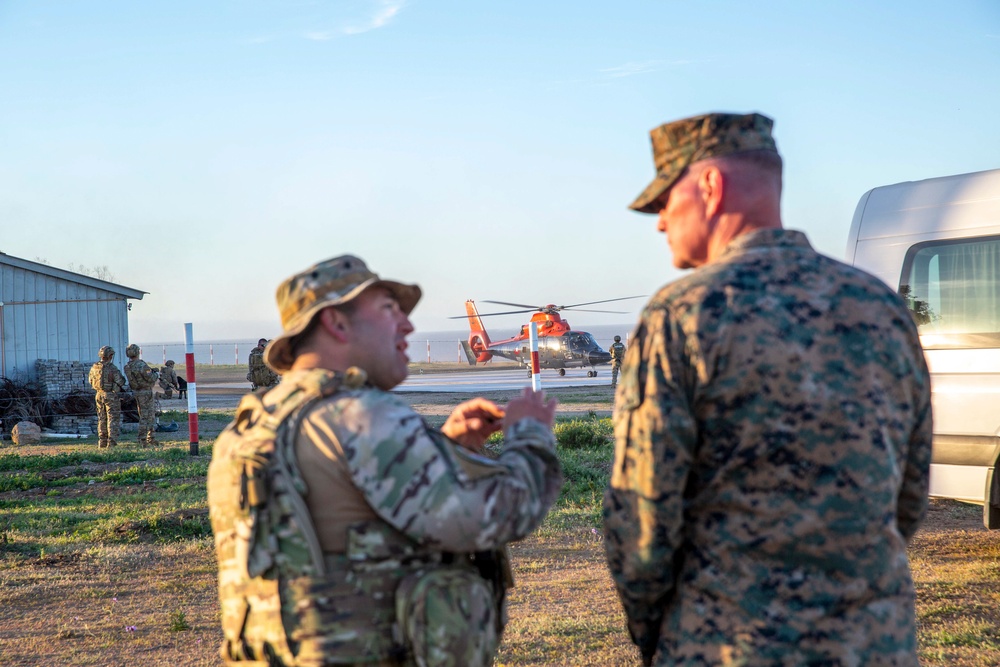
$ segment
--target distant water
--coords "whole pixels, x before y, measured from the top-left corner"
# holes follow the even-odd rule
[[[250,351],[257,345],[257,339],[199,341],[195,339],[194,350],[195,362],[199,364],[226,365],[247,365]],[[140,343],[143,359],[151,365],[156,366],[162,365],[167,360],[174,360],[178,366],[184,366],[186,349],[184,342],[158,342]]]
[[[416,331],[408,338],[409,348],[408,352],[412,361],[419,362],[425,361],[467,363],[459,341],[467,340],[468,329],[443,331]],[[225,340],[196,341],[194,345],[195,362],[199,364],[224,365],[246,365],[250,351],[256,346],[257,339]],[[182,341],[141,343],[142,357],[148,363],[155,366],[162,365],[168,359],[174,360],[178,366],[183,366],[185,359],[185,345]],[[571,321],[575,330],[589,331],[606,351],[611,344],[615,335],[620,335],[625,342],[635,324],[577,326]],[[493,341],[515,336],[518,332],[518,328],[489,327],[488,331]]]

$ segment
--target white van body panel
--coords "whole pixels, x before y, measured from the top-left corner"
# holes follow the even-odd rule
[[[907,262],[922,247],[935,247],[935,242],[975,243],[980,238],[991,244],[1000,241],[1000,169],[877,187],[862,195],[853,217],[846,253],[847,261],[877,276],[895,290],[911,281]],[[1000,457],[1000,331],[945,331],[949,334],[969,333],[964,343],[955,344],[956,336],[944,335],[930,326],[921,326],[921,339],[932,377],[935,449],[931,473],[931,495],[989,504],[992,486],[996,486],[1000,503],[1000,486],[993,482],[993,465],[984,462]],[[940,294],[954,294],[958,283],[952,281]],[[939,329],[947,329],[949,319],[938,315]],[[928,294],[916,294],[917,298],[930,298]],[[1000,268],[996,277],[1000,285]],[[996,509],[1000,521],[1000,505]]]

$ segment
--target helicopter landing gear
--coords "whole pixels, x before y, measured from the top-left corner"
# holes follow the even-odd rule
[[[587,376],[590,377],[596,377],[598,373],[597,372],[596,370],[592,370],[587,372]]]
[[[560,376],[565,376],[566,373],[565,369],[561,368],[558,371],[558,372]]]

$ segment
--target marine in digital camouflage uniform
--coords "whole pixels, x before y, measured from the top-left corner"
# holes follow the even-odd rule
[[[163,395],[165,399],[171,399],[175,389],[179,391],[176,372],[174,368],[175,364],[174,360],[167,360],[164,365],[160,370],[158,382],[159,386],[164,390]]]
[[[563,480],[551,429],[556,402],[529,391],[503,408],[481,398],[460,404],[440,430],[431,428],[404,402],[389,391],[407,376],[406,336],[414,330],[407,317],[421,296],[420,287],[379,279],[358,257],[342,256],[321,263],[283,282],[276,296],[285,332],[267,347],[265,361],[284,376],[279,386],[264,394],[247,394],[237,412],[237,417],[215,443],[208,481],[208,496],[220,570],[219,588],[224,636],[222,655],[227,664],[259,663],[267,653],[285,665],[360,664],[394,666],[415,664],[413,637],[451,637],[431,651],[440,665],[490,665],[504,620],[500,611],[503,586],[486,562],[501,561],[504,545],[533,531],[557,497]],[[424,617],[419,614],[429,571],[450,582],[452,605],[427,605]],[[488,436],[501,428],[505,435],[504,451],[494,460],[477,454]],[[261,424],[278,435],[260,440]],[[308,517],[297,515],[302,497]],[[488,584],[479,571],[492,573]]]
[[[609,350],[611,357],[612,374],[611,385],[613,389],[617,386],[617,381],[621,366],[624,359],[625,350],[625,346],[621,341],[621,337],[617,334],[614,338],[614,343],[610,346]]]
[[[157,444],[154,436],[155,420],[155,402],[152,389],[158,381],[158,372],[150,367],[143,360],[139,359],[140,349],[137,344],[130,344],[126,349],[126,353],[129,359],[124,368],[124,373],[128,380],[130,388],[136,400],[139,416],[137,440],[140,445],[151,446]]]
[[[121,414],[120,395],[125,386],[125,379],[121,372],[112,362],[115,352],[111,346],[104,346],[99,351],[99,361],[93,364],[89,372],[88,381],[96,393],[95,398],[98,420],[99,449],[116,446],[120,434]]]
[[[604,514],[607,559],[628,619],[628,627],[647,665],[917,665],[913,587],[905,548],[926,513],[932,426],[929,377],[913,321],[901,299],[875,277],[814,252],[803,233],[781,229],[779,206],[781,167],[768,118],[760,115],[709,114],[664,125],[652,131],[657,178],[631,207],[659,215],[659,229],[666,232],[676,266],[697,269],[659,291],[645,307],[626,356],[614,414],[616,449]]]

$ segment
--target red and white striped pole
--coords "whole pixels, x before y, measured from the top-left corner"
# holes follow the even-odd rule
[[[185,323],[186,353],[185,357],[188,400],[189,444],[189,454],[196,457],[199,452],[198,417],[194,351],[192,323]]]
[[[426,342],[427,356],[427,363],[431,363],[431,351],[429,338]]]
[[[163,359],[162,364],[164,364],[165,366],[166,360],[166,346],[164,345],[162,349],[163,355]]]
[[[237,342],[236,344],[234,344],[235,351],[235,355],[234,357],[235,361],[235,365],[239,365],[240,363],[238,344]]]
[[[537,392],[541,390],[540,369],[539,363],[538,342],[537,326],[536,322],[532,321],[529,328],[529,333],[531,356],[531,370],[532,374],[531,379],[533,391]]]
[[[214,345],[210,344],[210,365],[214,367],[214,351],[213,346]]]

